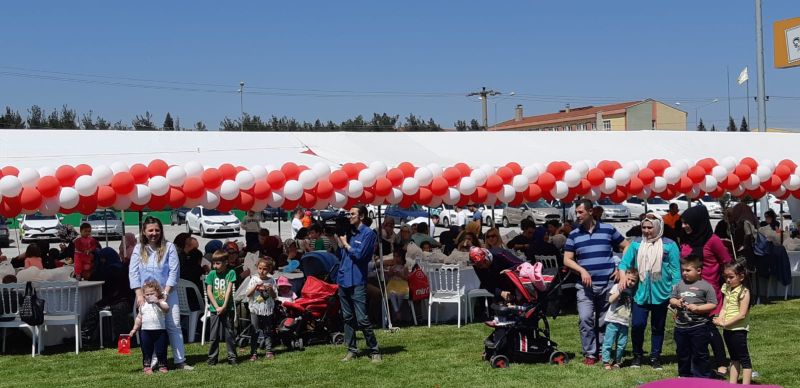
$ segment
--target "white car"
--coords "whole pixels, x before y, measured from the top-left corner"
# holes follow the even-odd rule
[[[777,214],[781,214],[785,218],[791,218],[791,216],[788,204],[784,201],[779,199],[771,194],[767,194],[767,198],[769,209],[773,210]],[[756,216],[761,220],[763,220],[763,215],[766,210],[762,210],[760,205],[760,201],[756,201],[757,203],[756,212]],[[781,203],[783,203],[782,210],[781,209]]]
[[[722,207],[718,200],[708,195],[703,196],[705,197],[699,198],[694,200],[694,205],[702,205],[706,207],[711,218],[715,218],[720,219],[723,217],[723,212]],[[677,204],[680,214],[688,208],[687,198],[685,194],[678,197],[669,202]]]
[[[197,206],[186,214],[186,224],[188,233],[197,233],[204,238],[207,235],[231,234],[240,235],[241,224],[238,218],[230,212],[223,212],[213,209],[206,209],[201,206]]]
[[[44,240],[49,241],[58,239],[58,232],[63,227],[61,224],[62,217],[54,215],[50,216],[43,215],[39,212],[28,215],[24,215],[17,219],[20,223],[23,234],[21,238],[22,242],[26,243],[38,240]]]
[[[646,212],[653,212],[663,216],[669,212],[669,203],[659,197],[649,198],[646,203],[647,209],[645,212],[645,202],[641,199],[637,197],[630,197],[621,204],[628,208],[630,212],[630,217],[634,219],[638,219],[638,217]]]
[[[455,224],[457,217],[457,213],[454,207],[455,206],[443,204],[437,207],[430,209],[431,215],[439,215],[439,222],[438,224],[448,229],[451,224]],[[465,208],[464,210],[466,215],[467,223],[472,219],[472,212]]]

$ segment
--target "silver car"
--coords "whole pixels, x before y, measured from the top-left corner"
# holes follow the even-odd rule
[[[93,213],[82,218],[81,223],[87,223],[91,225],[91,235],[94,237],[122,238],[124,233],[123,222],[116,212],[109,210],[98,210]]]
[[[628,221],[631,217],[631,212],[626,206],[612,202],[609,198],[604,198],[597,201],[596,205],[603,207],[603,213],[602,220],[607,221]]]

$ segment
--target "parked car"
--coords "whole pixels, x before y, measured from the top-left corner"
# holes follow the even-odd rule
[[[723,216],[723,212],[722,207],[718,200],[706,194],[704,197],[693,200],[693,205],[702,205],[706,207],[711,218],[716,218],[721,219]],[[680,214],[688,208],[687,197],[686,195],[682,195],[670,201],[671,204],[675,203],[678,207]]]
[[[181,208],[171,210],[171,225],[183,225],[186,221],[186,215],[191,209],[183,207]]]
[[[620,221],[624,222],[631,218],[631,211],[624,205],[615,203],[607,198],[603,198],[595,202],[597,206],[601,206],[603,208],[603,212],[602,221]]]
[[[384,214],[386,218],[393,218],[396,225],[400,225],[414,219],[418,217],[428,217],[428,211],[422,207],[418,205],[413,205],[408,208],[402,208],[398,205],[389,205],[386,209],[385,214]]]
[[[9,220],[1,216],[0,217],[0,248],[5,248],[10,246],[10,232],[8,226]]]
[[[484,225],[489,226],[500,225],[502,222],[507,204],[501,203],[494,206],[495,207],[482,205],[481,210],[482,217],[484,218]]]
[[[563,202],[559,200],[555,200],[550,203],[556,210],[563,220],[563,222],[574,222],[576,218],[575,215],[575,202]]]
[[[124,232],[123,221],[115,211],[105,209],[107,210],[97,210],[93,213],[82,218],[81,222],[91,224],[91,235],[94,237],[122,238]]]
[[[561,211],[544,200],[541,199],[536,201],[523,204],[523,206],[527,208],[535,222],[540,225],[552,220],[560,220],[562,215]]]
[[[348,212],[343,209],[334,207],[330,205],[326,208],[321,210],[315,210],[314,216],[326,226],[336,226],[336,220],[347,216]]]
[[[431,215],[439,215],[439,223],[436,225],[440,225],[448,229],[450,225],[455,223],[457,218],[457,213],[454,206],[450,205],[443,204],[437,207],[430,209]],[[473,213],[465,208],[464,210],[468,221],[471,220]],[[427,218],[427,214],[423,217]]]
[[[27,243],[37,240],[58,240],[59,230],[63,227],[61,223],[62,217],[54,215],[50,216],[43,215],[38,212],[33,214],[25,215],[17,219],[20,223],[22,234],[21,239],[23,243]]]
[[[238,218],[230,212],[222,212],[215,209],[206,209],[201,206],[197,206],[188,213],[186,215],[187,232],[192,233],[197,233],[203,237],[210,235],[231,234],[240,235],[241,224]]]
[[[641,199],[637,197],[630,197],[621,204],[629,209],[631,218],[637,219],[640,215],[645,213],[645,202]],[[669,207],[669,202],[657,197],[647,199],[647,212],[654,212],[660,215],[664,215],[668,213]]]
[[[264,220],[269,220],[274,222],[279,220],[282,221],[288,221],[288,213],[284,209],[280,208],[273,208],[269,206],[262,211],[262,215]]]
[[[779,199],[771,194],[767,194],[768,207],[772,210],[777,214],[781,214],[785,218],[791,219],[791,216],[788,204],[784,201]],[[763,220],[763,215],[766,210],[762,210],[760,205],[760,201],[757,201],[756,211],[756,215],[759,219]],[[781,204],[783,205],[781,210]]]

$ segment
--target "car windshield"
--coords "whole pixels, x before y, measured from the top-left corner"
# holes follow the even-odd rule
[[[705,195],[702,199],[703,202],[718,202],[718,200],[717,199],[712,197],[709,195]]]
[[[108,211],[104,212],[97,212],[92,214],[87,217],[87,221],[94,221],[113,220],[117,220],[119,219],[116,214],[116,213]]]
[[[545,200],[541,199],[536,201],[527,203],[528,207],[533,208],[552,208],[554,207],[545,201]]]
[[[31,214],[26,216],[26,220],[55,220],[56,216],[55,215],[51,216],[41,215],[43,214],[36,212],[38,213]]]
[[[227,216],[232,214],[229,212],[222,212],[215,209],[204,209],[203,211],[203,215],[206,216]]]
[[[649,198],[647,201],[648,204],[668,204],[668,202],[667,202],[661,198]]]
[[[602,198],[597,201],[598,206],[599,205],[604,206],[618,205],[610,200],[611,199],[606,198]]]

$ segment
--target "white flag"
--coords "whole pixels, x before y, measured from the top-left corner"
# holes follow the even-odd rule
[[[740,85],[744,83],[749,79],[748,73],[748,69],[746,66],[741,72],[737,79],[738,84]]]

